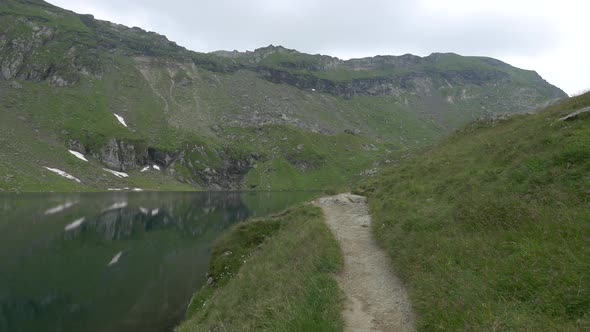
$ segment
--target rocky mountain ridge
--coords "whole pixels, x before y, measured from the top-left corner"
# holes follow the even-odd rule
[[[37,0],[5,0],[0,7],[0,119],[26,141],[40,142],[49,149],[71,149],[92,157],[91,163],[133,173],[147,166],[159,165],[165,178],[203,188],[220,189],[256,188],[283,189],[322,187],[348,182],[371,169],[374,162],[433,142],[466,123],[483,116],[531,112],[566,95],[534,72],[518,69],[495,59],[438,53],[425,57],[409,55],[343,60],[329,56],[305,54],[279,46],[263,47],[251,52],[225,52],[201,53],[189,51],[159,34],[95,19],[90,15],[80,15]],[[5,146],[1,152],[12,162],[0,166],[17,175],[5,180],[6,190],[17,189],[27,179],[44,182],[47,175],[38,171],[39,163],[68,168],[59,153],[40,158],[27,152],[32,147],[15,142],[13,147]],[[81,172],[77,177],[90,188],[103,188],[101,174],[77,164],[73,167]],[[142,179],[136,185],[152,185],[152,180]],[[124,126],[117,122],[120,116],[126,122]]]

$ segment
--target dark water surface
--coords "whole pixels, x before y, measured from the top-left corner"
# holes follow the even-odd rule
[[[293,204],[313,198],[318,193],[308,192],[278,192],[274,193],[112,193],[90,194],[0,194],[0,331],[138,331],[155,332],[170,331],[182,319],[191,296],[205,281],[212,243],[228,226],[252,216],[262,216],[277,212]]]

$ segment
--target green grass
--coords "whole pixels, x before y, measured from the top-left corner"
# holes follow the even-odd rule
[[[97,153],[110,140],[126,141],[142,151],[147,147],[184,156],[167,175],[171,186],[144,178],[130,181],[150,189],[185,187],[176,181],[196,183],[200,189],[207,186],[206,168],[223,173],[228,164],[247,163],[252,153],[266,157],[246,175],[241,168],[232,186],[250,190],[319,189],[345,189],[360,179],[359,172],[372,168],[374,162],[429,145],[466,123],[484,114],[496,112],[524,112],[555,97],[551,87],[531,72],[522,71],[490,59],[445,54],[421,59],[377,58],[368,62],[368,67],[355,71],[349,62],[333,67],[335,59],[319,55],[310,55],[278,47],[271,47],[232,58],[190,52],[153,33],[94,20],[89,16],[66,11],[41,1],[8,1],[0,10],[0,24],[4,38],[0,61],[15,69],[16,82],[0,81],[0,120],[7,127],[17,122],[19,142],[37,146],[0,147],[0,153],[10,158],[0,163],[0,170],[16,176],[0,180],[0,189],[12,191],[101,190],[110,187],[125,187],[124,183],[104,179],[101,173],[77,164],[63,153],[69,140],[78,140],[92,153]],[[278,84],[265,79],[264,71],[269,68],[281,70],[312,80],[323,79],[328,86],[346,84],[354,79],[396,78],[412,73],[424,79],[394,82],[391,96],[367,95],[348,98],[312,90],[310,84],[301,89],[294,81]],[[80,178],[86,186],[76,186],[60,180],[53,182],[37,169],[41,163],[52,163]],[[511,79],[493,86],[485,78],[501,72]],[[452,78],[458,74],[476,78],[474,83],[456,83]],[[51,86],[52,77],[60,77],[70,82],[66,87]],[[130,128],[120,126],[112,113],[123,115]],[[358,137],[342,134],[347,130],[361,133]],[[378,148],[374,152],[364,147],[373,145]]]
[[[319,208],[306,205],[290,209],[283,213],[267,219],[247,221],[238,225],[219,239],[215,246],[209,270],[212,284],[201,289],[193,298],[187,312],[187,319],[176,331],[342,331],[343,323],[340,313],[342,306],[342,296],[333,275],[341,269],[342,258],[338,244],[323,221],[323,215]]]
[[[371,167],[373,161],[387,154],[383,145],[379,145],[376,151],[366,149],[373,141],[365,137],[355,136],[343,133],[331,136],[307,132],[286,126],[267,126],[260,130],[232,128],[228,133],[234,136],[231,145],[245,151],[263,151],[260,161],[247,175],[245,179],[245,187],[249,189],[264,190],[315,190],[328,188],[337,189],[344,189],[359,181],[361,177],[359,173],[363,170]]]
[[[412,302],[418,316],[419,330],[530,330],[590,330],[590,152],[590,121],[588,117],[561,123],[559,118],[577,109],[590,105],[590,93],[553,106],[538,114],[513,117],[495,126],[483,121],[472,124],[437,146],[413,158],[401,162],[363,186],[361,191],[369,194],[370,207],[374,217],[374,231],[379,241],[390,254],[397,270],[409,288]]]
[[[157,172],[142,173],[133,170],[129,179],[119,179],[103,171],[99,162],[89,155],[90,164],[82,161],[69,154],[58,129],[63,121],[77,122],[77,128],[84,128],[92,123],[85,118],[87,112],[91,118],[94,111],[90,106],[80,109],[76,107],[59,107],[85,98],[83,93],[74,98],[64,97],[65,102],[60,103],[61,98],[48,96],[44,98],[46,106],[44,108],[42,100],[20,98],[20,105],[15,105],[13,98],[18,99],[23,88],[13,95],[3,99],[4,104],[0,106],[0,167],[3,171],[0,177],[0,191],[25,192],[53,191],[58,192],[103,191],[109,188],[138,187],[147,190],[166,190],[177,191],[196,190],[194,186],[178,182],[173,177]],[[109,113],[105,112],[104,122],[111,124],[104,126],[105,130],[110,130],[112,135],[122,132],[121,127]],[[61,169],[82,180],[82,185],[45,170],[43,166]],[[135,133],[129,131],[121,133],[122,137],[137,137]],[[31,90],[36,91],[32,83]],[[10,91],[9,87],[4,91]],[[42,89],[39,94],[43,95]]]

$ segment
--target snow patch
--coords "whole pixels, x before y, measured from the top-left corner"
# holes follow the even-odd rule
[[[72,202],[68,201],[64,204],[62,204],[55,207],[49,209],[45,211],[44,215],[49,215],[53,214],[58,213],[76,204],[78,202]]]
[[[44,168],[59,175],[68,179],[73,180],[79,183],[81,183],[81,181],[75,177],[65,172],[55,168],[45,167],[44,165]]]
[[[153,169],[160,171],[161,169],[159,166],[155,165],[151,166],[153,167]]]
[[[106,212],[109,211],[123,208],[127,207],[128,203],[127,201],[120,201],[122,202],[117,202],[105,209],[104,208],[102,212]]]
[[[139,192],[144,190],[140,188],[135,188],[125,187],[123,188],[107,188],[108,191],[121,191],[128,190],[126,191],[132,190],[130,191]]]
[[[149,215],[149,211],[150,213],[149,209],[142,207],[139,208],[139,209],[141,213],[146,214],[144,215]]]
[[[79,159],[84,161],[88,162],[88,161],[83,154],[76,151],[70,150],[68,150],[70,153]]]
[[[109,266],[111,266],[117,263],[122,255],[123,252],[122,251],[118,253],[111,259],[111,260],[108,265]]]
[[[144,167],[141,171],[141,172],[145,172],[149,170],[150,168],[150,166],[148,166]]]
[[[159,209],[154,209],[151,211],[151,215],[154,216],[158,214],[159,213]]]
[[[126,178],[130,176],[127,173],[115,171],[107,168],[104,168],[102,169],[120,178]]]
[[[85,217],[78,219],[69,224],[65,226],[65,231],[68,231],[73,230],[77,228],[82,225],[82,223],[85,221]]]
[[[124,127],[128,127],[123,117],[117,114],[113,113],[113,114],[117,119]]]

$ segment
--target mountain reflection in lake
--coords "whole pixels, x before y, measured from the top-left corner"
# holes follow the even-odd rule
[[[281,192],[277,193],[116,193],[94,194],[42,194],[0,195],[0,331],[170,331],[181,319],[192,294],[204,283],[212,243],[221,232],[232,224],[253,216],[262,216],[277,212],[293,204],[311,199],[316,194],[307,192]]]

